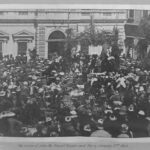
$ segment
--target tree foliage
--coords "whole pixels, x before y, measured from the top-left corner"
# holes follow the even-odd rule
[[[87,29],[77,35],[74,33],[73,29],[69,28],[66,30],[67,38],[67,53],[69,53],[71,49],[77,45],[78,41],[80,42],[83,52],[85,50],[83,49],[88,49],[88,46],[92,45],[94,46],[103,45],[104,43],[108,43],[110,45],[118,45],[118,39],[119,31],[117,27],[114,27],[112,32],[107,31],[103,30],[100,30],[96,29],[95,25],[92,23],[94,22],[92,22]]]
[[[105,43],[107,43],[111,44],[115,42],[116,44],[118,40],[118,30],[115,31],[111,33],[104,30],[101,31],[95,30],[95,32],[91,32],[90,30],[85,30],[87,31],[82,32],[79,36],[78,38],[81,44],[91,45],[95,46],[102,45]]]
[[[139,56],[141,60],[145,59],[147,56],[147,49],[148,45],[150,42],[150,16],[142,18],[139,24],[139,32],[146,38],[144,39],[139,40],[138,44],[137,45],[137,51]]]
[[[143,34],[144,32],[145,37],[148,42],[150,42],[150,16],[149,16],[145,18],[142,18],[139,25],[139,29]]]

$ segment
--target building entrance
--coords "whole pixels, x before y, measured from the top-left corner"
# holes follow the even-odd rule
[[[60,31],[55,31],[51,33],[48,39],[48,58],[51,58],[49,57],[55,53],[57,53],[57,55],[61,55],[62,56],[64,52],[65,46],[66,38],[64,33]]]

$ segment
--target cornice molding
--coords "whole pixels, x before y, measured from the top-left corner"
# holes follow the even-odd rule
[[[13,23],[17,24],[22,23],[26,24],[27,23],[34,23],[32,24],[36,23],[40,24],[41,23],[46,23],[44,24],[48,23],[55,24],[59,23],[62,24],[66,24],[71,23],[69,24],[80,23],[90,23],[91,20],[89,19],[85,19],[71,20],[61,19],[63,20],[59,19],[57,20],[51,19],[0,19],[0,24],[5,23]],[[94,23],[123,23],[127,20],[125,19],[96,19],[95,18]]]

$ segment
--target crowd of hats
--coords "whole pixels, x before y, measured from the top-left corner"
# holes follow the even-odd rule
[[[6,56],[0,62],[0,122],[11,123],[10,118],[19,122],[18,130],[13,129],[13,132],[8,126],[4,133],[0,126],[0,135],[7,136],[31,136],[38,137],[67,136],[85,136],[130,138],[133,137],[148,137],[150,133],[150,71],[143,68],[139,62],[134,62],[127,60],[121,59],[120,68],[114,71],[106,69],[106,71],[101,72],[102,63],[97,63],[101,61],[98,56],[79,55],[75,56],[68,62],[61,56],[55,56],[50,60],[37,57],[36,59],[27,61],[26,56],[18,56],[14,58],[11,56]],[[108,57],[107,60],[109,61],[116,58]]]

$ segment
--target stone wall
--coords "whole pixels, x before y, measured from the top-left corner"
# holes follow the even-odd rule
[[[48,38],[50,34],[54,31],[59,30],[65,34],[66,29],[71,28],[76,32],[78,33],[82,32],[88,28],[91,22],[91,16],[93,16],[93,21],[95,25],[98,30],[107,30],[112,31],[114,26],[117,26],[119,30],[119,35],[120,41],[124,42],[125,36],[124,29],[124,25],[127,19],[127,11],[125,10],[82,10],[78,9],[80,10],[4,10],[0,10],[0,31],[4,32],[9,35],[7,35],[9,39],[5,39],[5,35],[0,36],[0,42],[2,42],[2,49],[3,55],[12,54],[15,56],[18,54],[18,43],[17,45],[18,40],[23,41],[27,41],[27,49],[32,49],[36,46],[38,54],[42,57],[45,58],[49,57],[48,56]],[[19,33],[23,36],[19,35],[15,35],[17,36],[17,40],[15,39],[13,35]],[[20,32],[25,31],[25,34]],[[33,38],[32,36],[33,33]],[[25,36],[24,38],[22,37]]]

